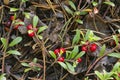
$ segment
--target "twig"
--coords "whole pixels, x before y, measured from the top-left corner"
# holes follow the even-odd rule
[[[4,73],[5,61],[6,53],[7,47],[8,49],[9,38],[12,31],[13,21],[10,27],[10,29],[7,36],[6,47],[3,52],[3,56],[2,63],[2,73]]]

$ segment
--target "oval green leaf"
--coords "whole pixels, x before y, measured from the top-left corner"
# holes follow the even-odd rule
[[[1,38],[1,41],[5,49],[7,46],[7,39],[3,38]]]
[[[53,51],[49,51],[50,55],[55,59],[56,59],[56,56]]]
[[[39,17],[35,15],[33,18],[33,27],[36,27],[38,23],[39,18],[37,18]]]
[[[22,41],[22,37],[18,37],[14,39],[9,45],[9,47],[12,47],[17,44],[21,42]]]
[[[16,55],[21,55],[21,53],[19,51],[15,50],[10,50],[5,53]]]

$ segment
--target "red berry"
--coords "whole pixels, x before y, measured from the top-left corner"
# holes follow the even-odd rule
[[[10,16],[10,20],[12,21],[16,18],[14,16]]]
[[[94,43],[90,45],[90,51],[92,52],[96,51],[97,47],[98,46]]]
[[[82,60],[83,59],[79,58],[78,57],[77,62],[81,63],[79,62],[82,62]]]
[[[83,45],[81,49],[83,51],[87,52],[88,50],[87,46],[85,45]]]
[[[33,27],[30,23],[27,27],[27,30],[32,30],[33,28]]]
[[[64,57],[61,57],[57,60],[60,62],[64,62]]]
[[[30,38],[31,37],[35,36],[35,34],[33,30],[28,30],[28,34]]]
[[[54,52],[55,54],[59,54],[60,52],[60,50],[59,49],[55,49]]]
[[[66,49],[64,48],[60,48],[60,53],[65,53],[66,51]]]

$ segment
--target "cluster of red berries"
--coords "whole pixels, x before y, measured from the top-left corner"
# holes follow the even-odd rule
[[[95,52],[98,46],[96,45],[98,44],[93,43],[91,44],[86,44],[82,45],[81,50],[87,52],[88,52],[88,50],[92,52]]]
[[[15,17],[14,16],[10,16],[9,20],[5,23],[6,28],[7,27],[11,27],[10,26],[13,20],[15,20]],[[23,26],[20,24],[16,24],[18,25],[14,25],[13,29],[17,30],[19,26]],[[17,19],[17,22],[24,22],[20,19]]]
[[[61,48],[59,49],[55,49],[54,52],[55,55],[59,55],[65,53],[66,51],[66,49],[65,48]],[[58,59],[59,62],[64,62],[64,59],[66,59],[62,56],[61,55]],[[78,63],[82,62],[82,60],[83,59],[79,58],[76,60]]]
[[[34,37],[35,36],[35,32],[39,31],[38,30],[37,28],[34,28],[30,23],[27,27],[29,37]]]
[[[59,49],[55,49],[54,52],[55,55],[59,55],[65,53],[66,51],[66,49],[65,48],[61,48]],[[58,59],[59,62],[64,62],[64,57],[61,57],[61,55]]]

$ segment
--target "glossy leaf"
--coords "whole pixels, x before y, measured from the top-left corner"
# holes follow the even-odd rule
[[[117,36],[115,35],[113,35],[113,39],[115,40],[116,45],[120,44],[119,43],[119,40]]]
[[[71,1],[69,1],[69,5],[75,10],[76,10],[76,8],[75,4]]]
[[[107,46],[103,45],[100,51],[100,52],[99,56],[103,56],[104,53],[106,49],[106,47]]]
[[[73,66],[69,63],[67,62],[65,62],[68,68],[69,71],[70,69],[70,72],[75,72],[75,70]]]
[[[64,7],[67,12],[68,13],[72,15],[73,15],[73,12],[69,7],[65,6]]]
[[[35,63],[37,63],[37,58],[34,58],[33,61]]]
[[[71,58],[74,58],[77,54],[79,51],[78,45],[77,47],[76,45],[72,51],[71,56]]]
[[[56,56],[54,52],[53,51],[49,51],[50,55],[55,59],[56,59]]]
[[[100,72],[96,71],[95,70],[95,74],[101,79],[99,80],[103,80],[103,76]]]
[[[7,39],[3,38],[1,38],[1,41],[5,49],[6,47],[7,49]]]
[[[38,23],[39,18],[37,18],[39,17],[35,15],[33,18],[33,27],[36,27]]]
[[[30,68],[28,68],[23,71],[25,72],[27,72],[33,69]]]
[[[77,19],[76,22],[80,24],[83,24],[83,21],[79,19]]]
[[[25,23],[21,21],[20,22],[16,22],[15,25],[25,25]]]
[[[72,45],[77,44],[78,44],[78,43],[80,39],[80,29],[79,31],[77,28],[76,33],[73,39],[72,44]]]
[[[108,1],[104,2],[104,3],[113,7],[116,5],[114,3],[110,1]]]
[[[19,51],[15,50],[10,50],[6,52],[9,54],[17,55],[21,55],[21,53]]]
[[[119,58],[120,58],[120,53],[112,53],[108,54],[108,56]]]
[[[1,74],[0,76],[0,80],[7,80],[5,76],[5,74]]]
[[[29,64],[27,63],[23,63],[25,62],[21,63],[22,66],[29,67]]]
[[[11,13],[13,11],[18,11],[20,9],[16,8],[10,8]]]
[[[15,46],[16,45],[22,41],[22,37],[18,37],[14,39],[9,45],[11,47]]]
[[[38,34],[47,29],[49,27],[47,26],[42,26],[40,27],[39,28],[37,34]]]
[[[65,69],[67,69],[67,65],[66,64],[62,62],[58,62],[59,65],[60,63],[60,67],[61,66]]]
[[[44,38],[40,35],[37,35],[39,39],[43,40],[42,39]]]
[[[92,4],[93,6],[97,6],[99,4],[97,2],[93,1]]]
[[[74,58],[77,59],[81,57],[85,54],[85,51],[82,51]]]

